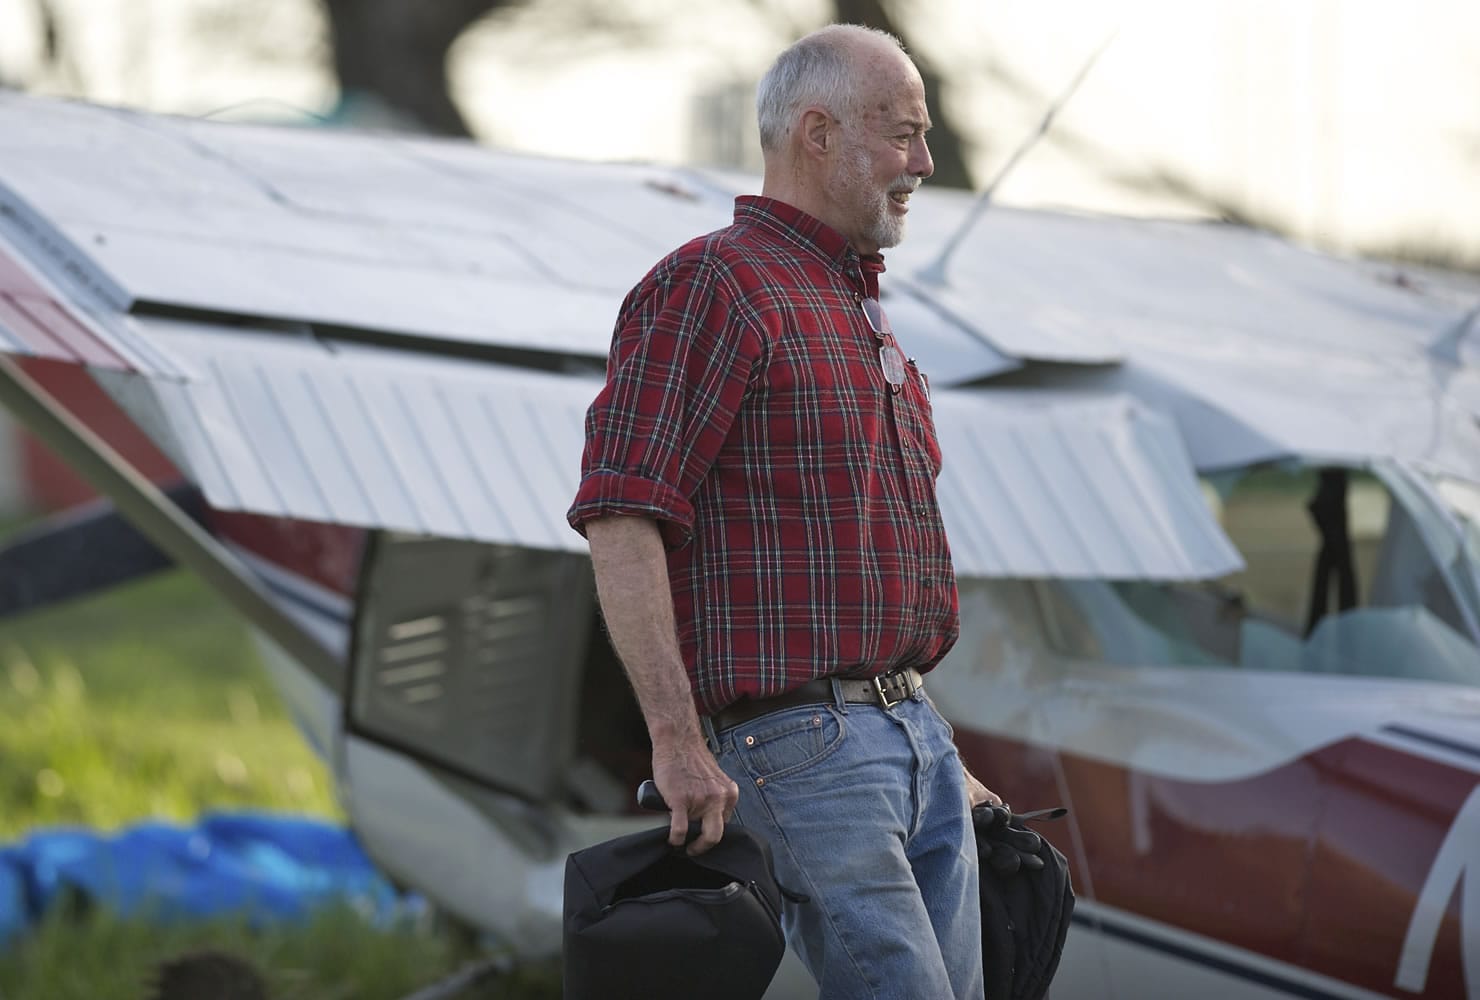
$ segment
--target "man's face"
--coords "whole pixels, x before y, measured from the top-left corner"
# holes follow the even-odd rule
[[[929,124],[922,83],[914,69],[901,55],[883,72],[870,73],[869,81],[860,90],[857,104],[842,128],[842,142],[828,185],[830,199],[837,205],[840,230],[860,252],[869,253],[897,245],[903,239],[909,196],[934,169],[924,136]]]

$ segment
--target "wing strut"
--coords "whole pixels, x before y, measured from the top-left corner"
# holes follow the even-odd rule
[[[175,562],[197,574],[258,629],[334,691],[343,691],[344,665],[276,606],[257,577],[229,550],[197,524],[152,483],[130,466],[116,451],[75,418],[18,366],[14,359],[0,353],[0,402],[101,494],[111,498],[119,512]]]

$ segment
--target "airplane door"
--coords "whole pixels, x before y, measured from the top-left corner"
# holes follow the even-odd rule
[[[1413,471],[1380,463],[1371,470],[1284,467],[1244,470],[1219,488],[1220,521],[1248,563],[1244,571],[1212,584],[1060,580],[1036,584],[1048,647],[1062,661],[1056,696],[1038,702],[1077,814],[1093,901],[1085,910],[1097,921],[1115,994],[1138,997],[1430,996],[1480,998],[1480,984],[1459,985],[1466,934],[1472,978],[1480,971],[1480,932],[1468,926],[1462,884],[1480,836],[1480,797],[1471,805],[1480,759],[1480,661],[1473,567],[1440,497]],[[1480,891],[1470,905],[1480,925]]]
[[[1056,748],[1061,781],[1072,804],[1082,852],[1082,884],[1093,889],[1077,916],[1099,934],[1106,987],[1097,993],[1086,983],[1055,998],[1108,995],[1146,1000],[1207,996],[1245,1000],[1311,995],[1312,980],[1296,968],[1306,911],[1310,858],[1319,821],[1322,775],[1279,725],[1271,724],[1269,705],[1292,700],[1279,675],[1252,676],[1201,661],[1175,645],[1175,637],[1151,631],[1129,608],[1149,595],[1099,581],[1036,584],[1050,645],[1061,661],[1051,694],[1038,702],[1044,740]],[[1187,663],[1174,666],[1121,666],[1107,660],[1107,644],[1168,643],[1150,662]],[[1194,620],[1199,609],[1178,608],[1177,621]],[[1142,629],[1133,642],[1115,630]]]
[[[1464,714],[1450,709],[1430,718],[1419,716],[1325,748],[1319,757],[1328,785],[1312,862],[1311,907],[1300,946],[1310,962],[1337,971],[1341,978],[1374,991],[1429,1000],[1474,1000],[1480,993],[1480,888],[1473,884],[1480,876],[1480,737],[1480,705],[1471,704],[1466,735],[1452,723]]]
[[[1334,697],[1367,699],[1382,711],[1375,723],[1320,752],[1328,787],[1313,862],[1311,912],[1302,946],[1313,962],[1339,970],[1343,978],[1375,990],[1437,1000],[1480,999],[1480,690],[1480,628],[1475,566],[1458,523],[1423,476],[1396,463],[1378,463],[1373,470],[1392,497],[1370,573],[1370,592],[1366,603],[1320,621],[1306,647],[1306,667],[1319,671]]]

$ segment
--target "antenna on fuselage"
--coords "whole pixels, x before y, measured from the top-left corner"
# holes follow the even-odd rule
[[[947,241],[936,259],[917,273],[916,277],[922,284],[940,286],[946,284],[946,267],[949,259],[990,204],[996,190],[1017,164],[1048,131],[1056,115],[1074,94],[1093,66],[1119,33],[1117,25],[1086,61],[1064,92],[1048,109],[1036,128],[1015,151],[973,204],[966,217]]]

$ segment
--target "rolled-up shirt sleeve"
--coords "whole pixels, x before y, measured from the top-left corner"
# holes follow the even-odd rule
[[[620,314],[609,357],[606,382],[587,412],[581,483],[567,517],[572,527],[584,535],[587,521],[610,515],[641,516],[657,521],[666,545],[672,550],[690,542],[695,524],[692,497],[722,449],[762,358],[762,340],[731,279],[708,258],[682,259],[662,264],[630,295]]]

